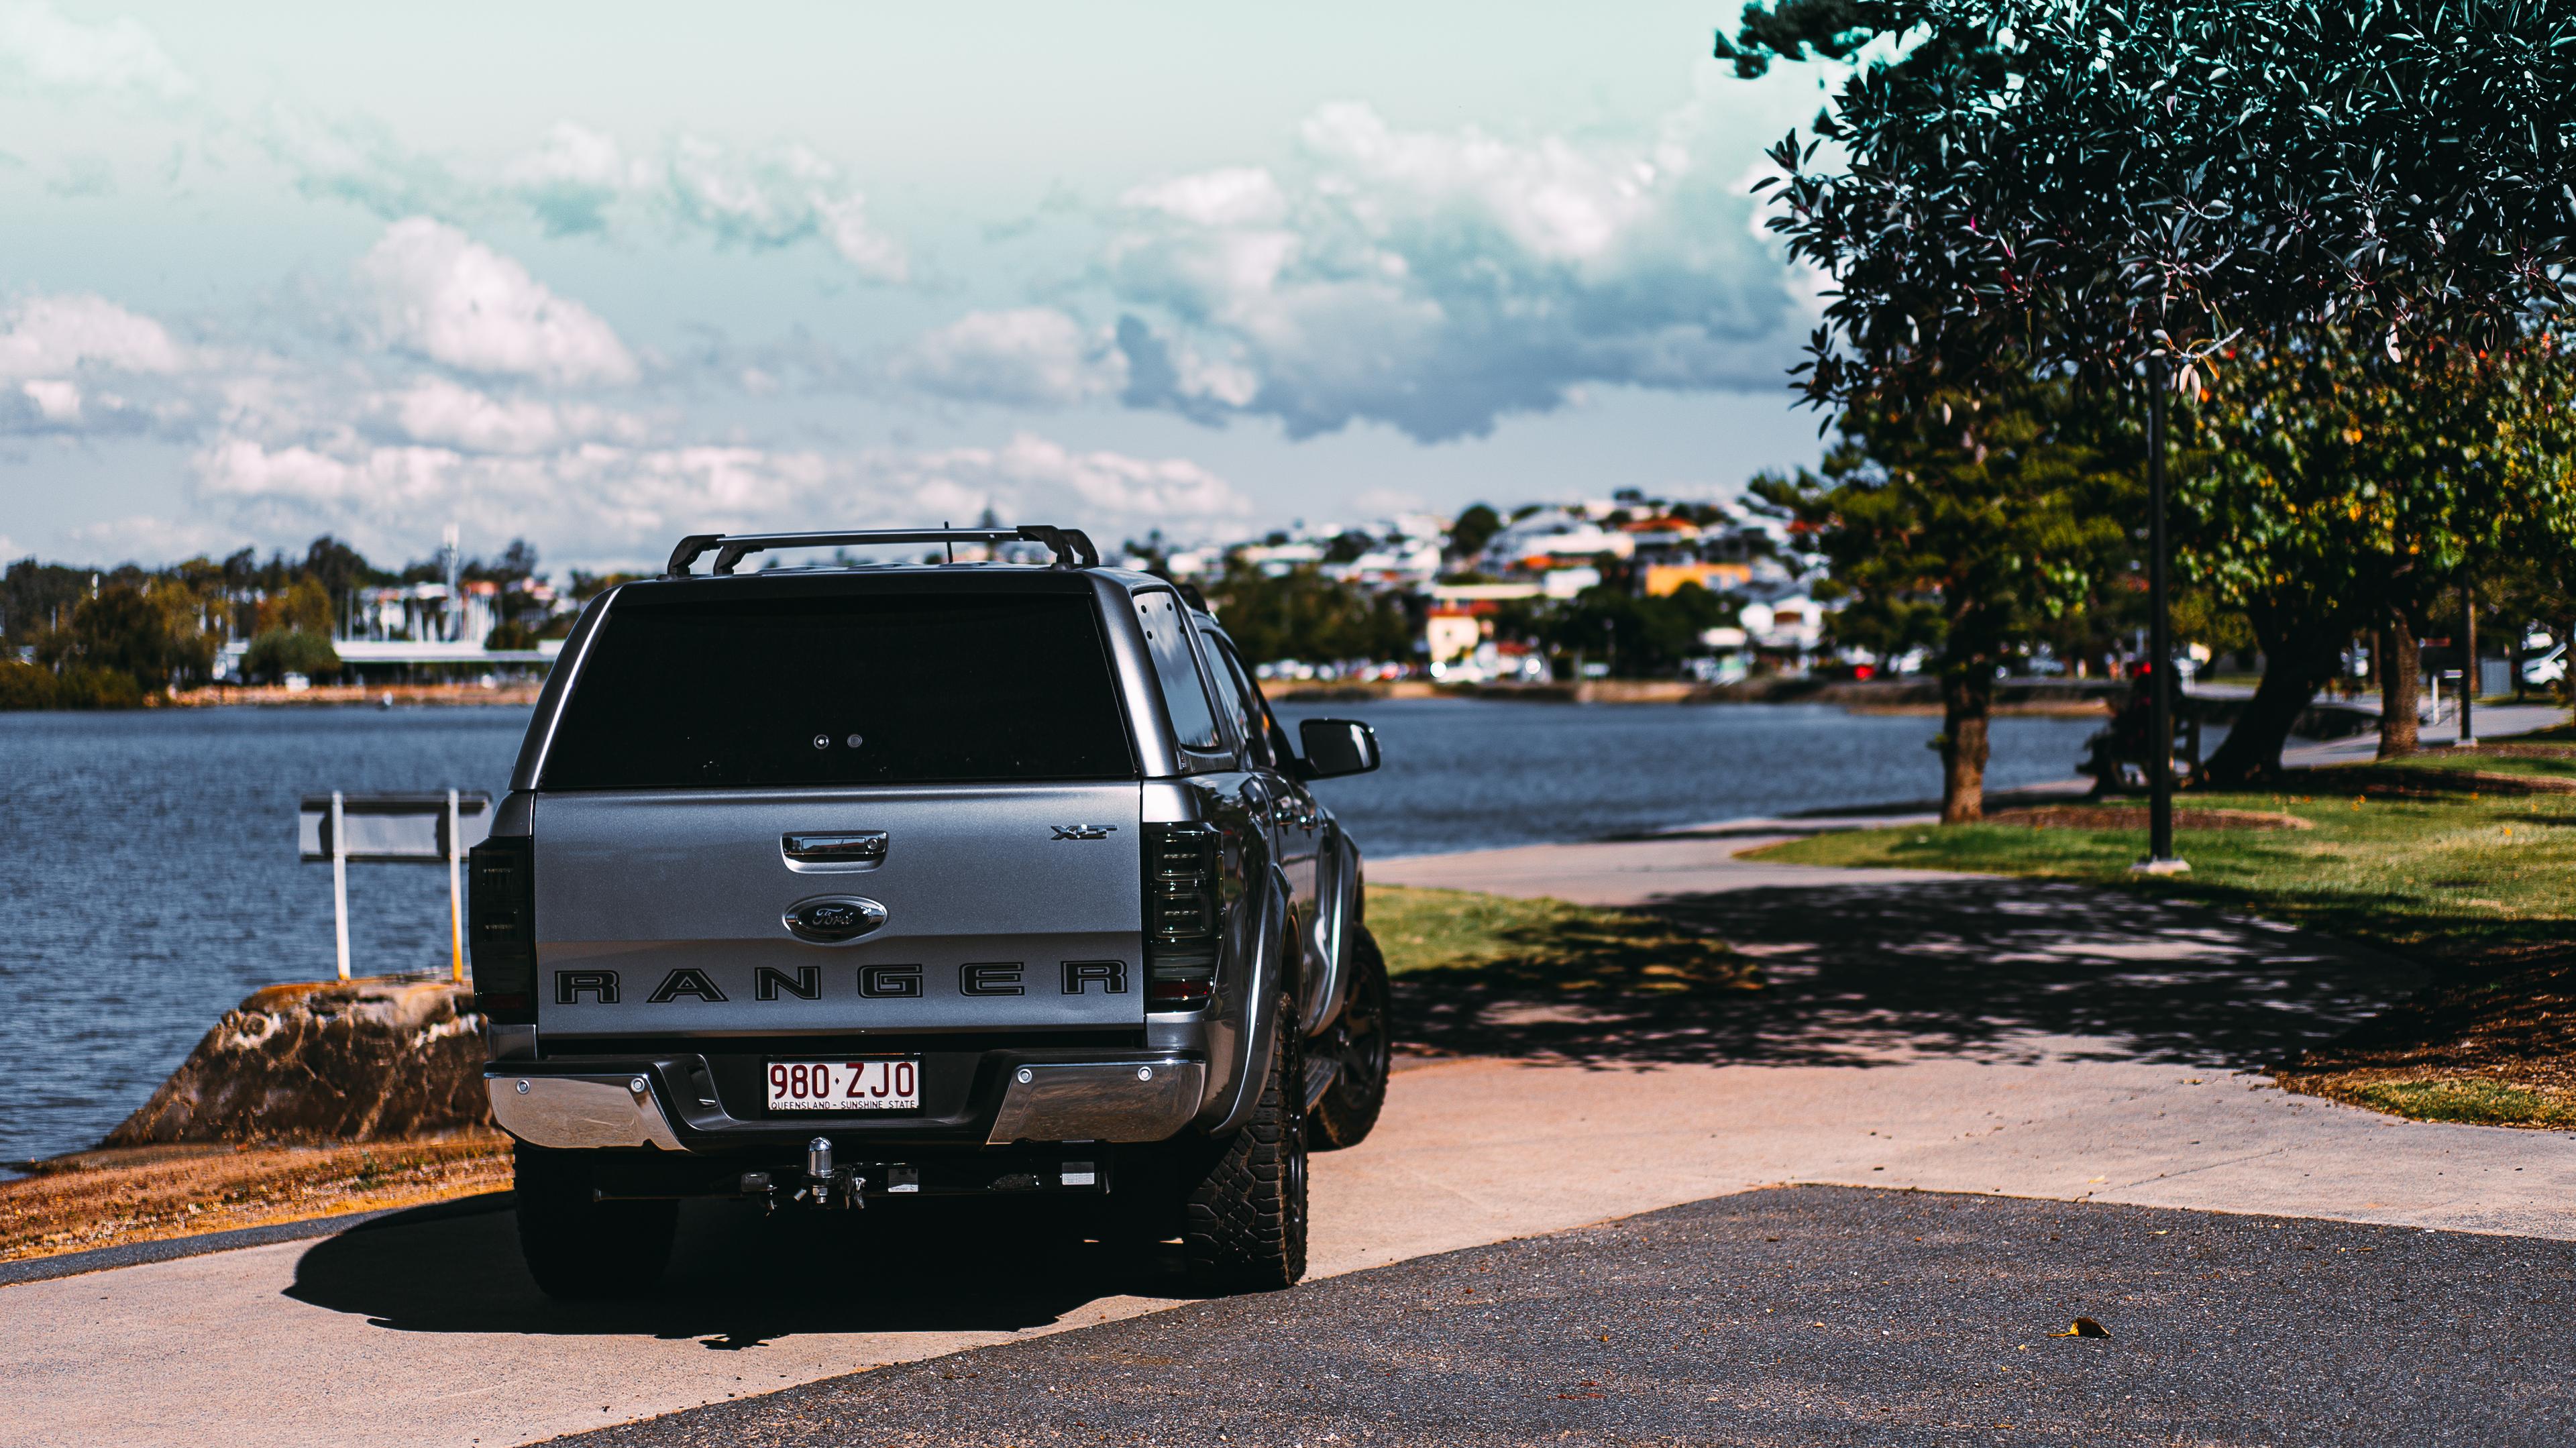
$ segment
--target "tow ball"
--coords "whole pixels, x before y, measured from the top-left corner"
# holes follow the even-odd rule
[[[817,1136],[808,1142],[806,1152],[806,1185],[798,1190],[791,1199],[831,1209],[861,1209],[864,1205],[863,1191],[867,1182],[856,1167],[835,1167],[832,1142],[826,1137]]]

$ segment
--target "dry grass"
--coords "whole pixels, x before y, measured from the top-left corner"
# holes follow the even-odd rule
[[[495,1131],[479,1130],[431,1140],[322,1147],[157,1146],[83,1153],[46,1163],[35,1176],[0,1183],[0,1262],[385,1208],[407,1207],[508,1187],[512,1175],[509,1139]]]

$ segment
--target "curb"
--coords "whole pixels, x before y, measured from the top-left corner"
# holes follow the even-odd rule
[[[174,1238],[132,1243],[65,1254],[0,1263],[0,1288],[259,1246],[330,1236],[346,1231],[376,1227],[400,1227],[503,1210],[512,1204],[509,1191],[497,1191],[414,1207],[390,1208]]]

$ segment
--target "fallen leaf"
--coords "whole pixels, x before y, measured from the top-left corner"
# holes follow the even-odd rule
[[[2104,1327],[2092,1318],[2078,1316],[2067,1331],[2049,1334],[2052,1337],[2079,1337],[2108,1339],[2110,1335]]]

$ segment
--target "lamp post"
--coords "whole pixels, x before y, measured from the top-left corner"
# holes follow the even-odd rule
[[[2167,393],[2170,381],[2169,360],[2160,352],[2147,358],[2148,412],[2147,465],[2151,512],[2149,541],[2151,737],[2147,763],[2150,804],[2150,857],[2131,868],[2142,873],[2162,875],[2187,872],[2189,864],[2173,855],[2171,752],[2173,733],[2172,708],[2178,685],[2173,677],[2168,569],[2167,486],[2165,466]]]
[[[2461,691],[2459,696],[2458,745],[2464,748],[2477,745],[2473,722],[2474,703],[2479,690],[2479,660],[2474,580],[2464,579],[2461,588],[2463,659]]]

